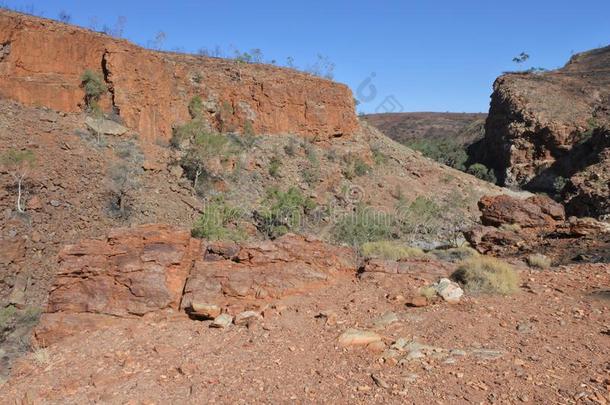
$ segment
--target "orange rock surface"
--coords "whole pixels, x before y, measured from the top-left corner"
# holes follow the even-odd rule
[[[114,109],[131,129],[138,131],[142,140],[153,142],[158,139],[170,139],[174,123],[189,120],[188,103],[195,96],[201,96],[204,106],[204,117],[218,130],[244,132],[244,125],[251,126],[256,134],[295,134],[319,140],[353,133],[358,126],[352,93],[347,86],[292,70],[268,65],[240,63],[236,61],[146,50],[128,42],[88,30],[43,19],[0,10],[0,95],[30,106],[44,106],[61,111],[72,112],[82,110],[84,97],[80,77],[87,68],[97,72],[105,79],[109,91],[99,103],[108,111]]]

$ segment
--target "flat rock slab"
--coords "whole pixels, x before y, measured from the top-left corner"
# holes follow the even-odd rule
[[[115,136],[120,136],[125,134],[129,129],[116,122],[111,120],[103,119],[99,119],[87,116],[85,120],[85,123],[88,128],[96,133]]]
[[[289,295],[298,294],[330,283],[339,272],[354,271],[356,267],[352,251],[348,249],[329,245],[319,241],[289,234],[272,242],[266,241],[245,245],[241,247],[234,244],[223,244],[215,243],[207,246],[204,253],[204,260],[197,261],[187,281],[182,302],[182,308],[188,308],[195,302],[205,302],[225,305],[236,300],[275,299]]]

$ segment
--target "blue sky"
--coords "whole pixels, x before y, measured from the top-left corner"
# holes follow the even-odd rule
[[[244,50],[260,47],[266,59],[284,62],[290,55],[299,67],[314,63],[319,52],[335,63],[334,80],[348,84],[362,101],[358,110],[368,112],[398,109],[405,111],[445,111],[468,112],[487,111],[493,81],[501,72],[518,68],[511,59],[524,50],[531,56],[523,67],[555,68],[564,64],[572,53],[610,44],[610,0],[578,1],[501,1],[357,1],[207,1],[203,0],[145,1],[110,0],[87,2],[78,0],[24,1],[0,0],[10,7],[32,6],[47,17],[56,18],[63,9],[70,15],[73,23],[87,27],[95,17],[100,28],[103,24],[113,26],[118,16],[126,17],[124,37],[141,44],[149,44],[160,30],[167,35],[162,48],[170,50],[179,48],[193,53],[202,47],[213,48],[218,45],[227,50],[234,47]]]

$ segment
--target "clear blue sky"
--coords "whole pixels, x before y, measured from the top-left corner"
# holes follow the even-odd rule
[[[575,1],[553,0],[467,1],[382,1],[209,1],[199,0],[149,1],[108,0],[92,2],[79,0],[30,1],[0,0],[10,7],[32,6],[47,17],[54,18],[63,10],[72,16],[72,23],[87,26],[94,17],[100,25],[113,25],[118,16],[126,16],[125,37],[142,45],[152,41],[159,30],[167,33],[164,48],[170,50],[178,47],[193,53],[202,47],[212,48],[217,45],[228,50],[232,45],[242,50],[261,48],[266,59],[282,62],[292,55],[296,65],[303,66],[314,61],[318,53],[325,55],[336,64],[334,79],[347,84],[354,90],[372,73],[376,74],[370,83],[376,90],[376,97],[360,104],[359,110],[372,113],[386,97],[393,95],[404,111],[445,111],[468,112],[487,111],[493,80],[503,71],[517,69],[511,58],[524,51],[532,56],[524,67],[556,68],[564,64],[572,53],[610,44],[610,0]],[[369,87],[364,85],[363,100],[371,98]]]

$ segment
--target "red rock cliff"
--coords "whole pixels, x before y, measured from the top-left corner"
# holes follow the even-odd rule
[[[203,99],[206,117],[212,125],[224,130],[243,131],[244,124],[249,121],[257,134],[291,133],[315,139],[323,139],[352,133],[358,127],[352,94],[347,86],[288,69],[267,65],[239,63],[235,61],[189,55],[150,51],[118,39],[77,27],[6,11],[0,11],[0,96],[13,99],[27,105],[44,106],[71,113],[82,109],[84,93],[80,85],[80,77],[85,69],[92,69],[104,76],[110,91],[101,104],[107,108],[114,107],[129,127],[138,131],[143,140],[169,139],[173,123],[189,119],[187,104],[193,96],[198,95]]]

